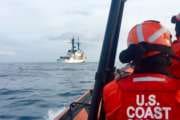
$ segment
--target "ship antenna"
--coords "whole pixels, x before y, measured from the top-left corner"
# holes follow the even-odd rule
[[[77,44],[78,50],[80,50],[80,46],[79,37],[78,35],[78,40]]]
[[[71,42],[72,42],[72,48],[71,49],[73,54],[75,52],[75,48],[74,41],[74,35]]]

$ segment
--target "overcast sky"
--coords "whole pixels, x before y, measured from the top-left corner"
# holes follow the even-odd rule
[[[55,61],[60,56],[65,55],[67,50],[70,46],[69,42],[72,36],[79,36],[82,43],[82,48],[87,54],[88,61],[98,61],[105,29],[110,5],[111,1],[109,0],[0,0],[0,62],[51,62]],[[148,19],[155,19],[160,21],[171,30],[174,35],[174,26],[170,22],[171,16],[180,12],[180,0],[127,0],[125,8],[122,27],[121,34],[119,45],[118,52],[122,49],[126,48],[126,42],[127,34],[130,28],[134,25]]]

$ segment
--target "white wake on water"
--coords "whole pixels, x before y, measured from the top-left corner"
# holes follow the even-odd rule
[[[54,120],[55,118],[56,117],[66,109],[64,106],[63,108],[59,108],[53,109],[48,110],[48,114],[45,120]]]

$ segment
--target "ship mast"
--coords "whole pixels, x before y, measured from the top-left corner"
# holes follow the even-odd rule
[[[72,43],[72,45],[71,52],[74,53],[75,53],[75,45],[74,44],[75,40],[73,36],[71,43]]]
[[[78,50],[80,50],[80,46],[79,37],[78,38],[77,46]]]

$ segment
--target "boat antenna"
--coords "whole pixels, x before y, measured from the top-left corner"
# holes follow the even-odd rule
[[[72,46],[71,50],[73,54],[75,52],[75,48],[74,41],[75,43],[74,35],[71,41]]]
[[[112,0],[111,5],[108,21],[106,28],[103,45],[102,47],[101,54],[98,67],[95,78],[95,83],[92,97],[91,104],[90,113],[88,119],[89,120],[97,120],[97,118],[104,119],[103,108],[99,109],[102,98],[102,92],[104,85],[108,83],[109,81],[113,79],[114,67],[115,59],[117,48],[118,43],[119,35],[121,24],[123,13],[124,5],[126,0]],[[98,116],[98,114],[99,110],[103,110],[100,112],[100,116]]]
[[[78,50],[80,50],[80,46],[79,37],[78,35],[78,40],[77,44]]]

